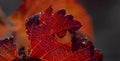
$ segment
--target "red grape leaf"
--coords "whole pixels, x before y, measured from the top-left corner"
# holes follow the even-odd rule
[[[79,22],[75,20],[74,20],[72,15],[65,15],[65,13],[66,13],[64,9],[60,10],[59,9],[56,13],[52,14],[52,10],[51,5],[44,13],[38,14],[31,17],[27,19],[26,26],[27,32],[29,39],[31,42],[31,49],[30,56],[36,57],[42,59],[42,60],[51,61],[85,61],[89,60],[94,61],[92,60],[98,61],[96,60],[94,59],[98,59],[96,56],[94,58],[94,47],[91,41],[85,41],[84,36],[83,39],[75,37],[76,38],[78,39],[73,40],[72,43],[76,45],[72,47],[67,44],[63,44],[57,41],[60,41],[58,40],[54,37],[54,34],[58,33],[65,30],[69,30],[73,32],[74,30],[74,32],[80,28],[81,26],[80,22]],[[77,45],[75,44],[79,43],[74,41],[79,41],[80,44]],[[78,48],[74,50],[75,47],[76,47]],[[61,35],[62,35],[62,33],[58,34]],[[72,49],[73,47],[73,51]],[[101,60],[97,60],[99,61]],[[78,46],[80,47],[77,47]]]
[[[0,40],[0,57],[1,55],[0,59],[2,59],[0,61],[4,60],[2,61],[8,60],[9,61],[15,58],[15,57],[14,53],[16,49],[15,44],[12,43],[14,43],[13,40],[15,38],[11,38],[7,39],[7,38],[3,40]]]

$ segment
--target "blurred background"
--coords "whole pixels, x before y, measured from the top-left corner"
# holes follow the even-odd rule
[[[120,34],[120,11],[119,13],[120,9],[120,0],[77,0],[81,5],[82,3],[84,7],[85,7],[89,14],[92,18],[93,23],[94,27],[94,31],[95,39],[96,40],[95,43],[96,47],[100,49],[104,55],[104,61],[120,61],[120,47],[119,49],[120,43],[120,38],[119,40]],[[21,0],[0,0],[0,5],[4,11],[7,16],[8,16],[17,9],[20,4],[23,1]]]

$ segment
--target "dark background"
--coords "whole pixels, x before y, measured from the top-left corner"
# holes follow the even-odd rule
[[[83,4],[86,8],[86,9],[91,16],[93,20],[95,36],[95,40],[96,38],[95,44],[97,48],[101,49],[101,50],[104,55],[104,61],[120,61],[120,0],[78,0],[79,3]],[[14,11],[15,11],[21,2],[23,0],[0,0],[0,4],[7,15],[9,15]]]

